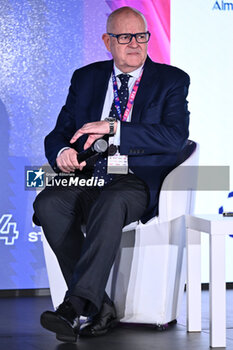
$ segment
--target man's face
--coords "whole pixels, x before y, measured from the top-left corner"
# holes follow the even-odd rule
[[[144,64],[147,56],[147,43],[137,43],[137,42],[134,36],[129,44],[119,44],[116,37],[111,37],[106,33],[102,36],[106,47],[111,53],[113,57],[115,63],[118,68],[125,73],[129,73]],[[137,33],[146,32],[145,24],[142,18],[138,15],[131,12],[129,13],[122,13],[115,17],[110,26],[109,31],[114,34],[130,33],[133,34]]]

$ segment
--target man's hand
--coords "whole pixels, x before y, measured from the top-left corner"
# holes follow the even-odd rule
[[[109,133],[109,122],[107,121],[96,121],[98,122],[93,122],[85,124],[74,134],[70,141],[70,143],[74,143],[78,138],[85,134],[89,135],[87,140],[85,144],[84,145],[84,151],[92,145],[94,141],[104,136],[104,135]],[[116,132],[117,126],[117,122],[115,122],[114,131],[115,132]]]
[[[75,171],[75,169],[77,169],[82,170],[83,168],[86,164],[86,162],[83,162],[79,164],[77,160],[77,151],[72,148],[68,148],[70,149],[65,149],[56,159],[56,161],[57,165],[62,172],[69,173]]]

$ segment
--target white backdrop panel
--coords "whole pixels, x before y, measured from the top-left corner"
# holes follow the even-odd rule
[[[233,147],[233,100],[232,96],[233,88],[233,47],[232,43],[233,23],[233,3],[221,1],[209,0],[171,0],[171,64],[179,67],[187,72],[191,78],[191,83],[189,97],[189,108],[191,112],[190,123],[190,138],[200,143],[200,165],[229,165],[232,169],[233,163],[232,151]],[[225,202],[228,192],[222,191],[198,191],[195,213],[217,213],[220,206]],[[202,255],[202,282],[208,282],[208,237],[202,237],[203,244]],[[227,281],[233,281],[232,267],[233,263],[233,238],[228,237],[227,242]],[[233,181],[231,173],[231,191],[233,186]],[[233,210],[233,197],[232,202],[232,212]]]

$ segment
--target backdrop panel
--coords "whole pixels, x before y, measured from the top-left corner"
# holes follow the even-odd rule
[[[1,0],[0,5],[0,116],[0,159],[2,165],[0,175],[1,179],[0,184],[1,199],[0,204],[0,260],[2,268],[0,272],[0,289],[38,288],[49,287],[42,249],[40,228],[33,225],[31,221],[32,211],[32,203],[35,197],[35,190],[25,191],[25,167],[35,166],[38,168],[47,161],[44,156],[43,141],[44,137],[54,126],[58,114],[65,101],[72,73],[77,68],[94,61],[110,59],[110,55],[106,50],[101,38],[105,30],[107,16],[113,9],[126,5],[133,6],[145,13],[148,18],[149,26],[152,36],[149,51],[152,58],[156,61],[170,63],[170,0],[156,1],[141,1],[69,0],[65,1],[47,0],[43,1],[25,0]]]
[[[32,203],[35,197],[35,190],[25,191],[25,166],[39,166],[45,163],[43,144],[44,137],[53,127],[59,111],[65,100],[72,72],[83,65],[94,61],[109,59],[110,55],[105,49],[101,39],[105,26],[107,16],[112,10],[125,5],[133,6],[142,11],[148,19],[148,28],[153,33],[149,45],[149,55],[157,62],[173,64],[185,70],[191,75],[190,99],[191,120],[190,137],[201,143],[201,165],[232,165],[232,158],[230,152],[232,148],[232,97],[231,99],[233,68],[232,63],[233,51],[231,42],[233,7],[229,2],[209,0],[172,0],[170,9],[170,0],[88,0],[46,1],[21,0],[1,0],[0,7],[0,124],[0,158],[1,162],[0,183],[1,198],[0,205],[0,260],[2,268],[0,272],[0,289],[37,288],[49,287],[42,251],[40,228],[33,226],[31,221],[32,211]],[[224,204],[227,193],[213,192],[203,192],[198,194],[196,212],[218,212],[218,208]],[[233,281],[231,268],[233,261],[229,257],[227,279]],[[203,252],[204,266],[207,266],[206,246]],[[233,240],[229,238],[227,250],[232,250]]]
[[[191,83],[189,97],[189,108],[191,112],[190,125],[190,138],[200,143],[200,165],[228,165],[232,170],[233,162],[232,152],[233,146],[233,139],[232,135],[233,125],[233,110],[232,87],[233,67],[232,63],[233,51],[232,41],[233,23],[233,3],[213,0],[172,0],[171,5],[171,64],[181,67],[191,75]],[[199,191],[197,194],[196,213],[217,213],[221,205],[233,211],[233,197],[227,200],[228,192],[220,191]],[[202,281],[208,281],[208,236],[203,234],[202,259]],[[233,254],[233,238],[227,238],[227,281],[233,281]],[[232,189],[233,171],[230,172]]]

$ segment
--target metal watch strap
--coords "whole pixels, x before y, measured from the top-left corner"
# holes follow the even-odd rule
[[[109,135],[114,135],[114,127],[116,119],[115,118],[111,118],[109,117],[104,119],[109,122]]]

